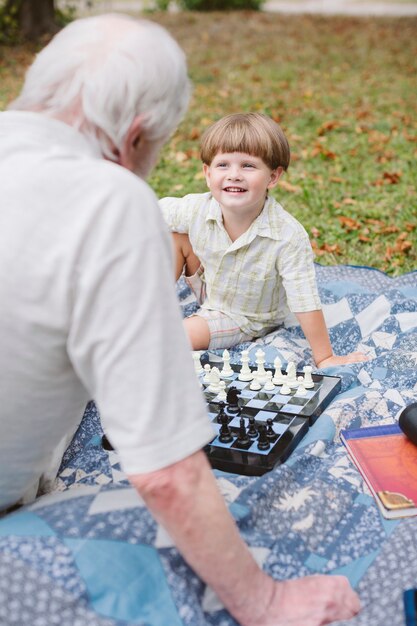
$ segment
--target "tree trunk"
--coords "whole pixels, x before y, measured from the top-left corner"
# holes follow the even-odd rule
[[[15,13],[18,23],[20,32],[25,39],[36,40],[46,34],[55,34],[58,30],[58,26],[55,20],[55,11],[54,0],[7,0],[5,7],[5,12]]]

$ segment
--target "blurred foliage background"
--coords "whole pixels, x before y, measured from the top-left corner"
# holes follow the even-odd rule
[[[307,228],[319,262],[325,264],[342,263],[373,266],[394,275],[417,269],[417,18],[364,18],[284,15],[254,11],[206,12],[153,12],[145,16],[166,26],[186,51],[194,92],[189,112],[176,133],[162,151],[160,161],[149,182],[159,196],[206,191],[199,158],[199,138],[206,127],[225,113],[240,111],[261,111],[271,116],[282,126],[288,137],[292,151],[291,167],[272,194]],[[12,47],[0,46],[0,108],[4,108],[19,91],[25,70],[37,49],[35,43]]]

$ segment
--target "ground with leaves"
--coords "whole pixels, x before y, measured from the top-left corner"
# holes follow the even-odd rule
[[[235,12],[203,14],[154,14],[149,17],[168,27],[186,51],[194,87],[193,99],[189,113],[170,143],[164,148],[161,160],[150,181],[159,196],[205,191],[198,151],[200,133],[213,121],[226,113],[244,110],[265,112],[278,121],[287,133],[292,150],[291,167],[273,194],[307,229],[320,262],[326,264],[345,263],[374,266],[393,275],[417,269],[417,97],[417,18],[362,18],[278,15],[265,13]],[[31,59],[33,51],[20,48],[0,51],[0,108],[4,107],[18,91],[24,68]]]

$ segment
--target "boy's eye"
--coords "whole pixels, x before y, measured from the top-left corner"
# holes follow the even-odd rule
[[[249,163],[245,163],[243,166],[243,167],[248,168],[253,168],[255,167],[254,164]]]
[[[225,162],[221,162],[217,164],[217,167],[226,167],[227,164]]]

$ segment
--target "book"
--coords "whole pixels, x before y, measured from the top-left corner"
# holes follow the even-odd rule
[[[375,499],[381,513],[386,519],[393,519],[417,515],[417,446],[408,439],[397,424],[381,425],[341,431],[340,437],[354,463],[362,475]]]

